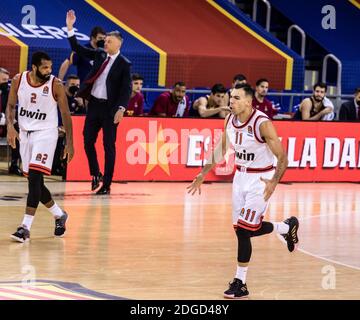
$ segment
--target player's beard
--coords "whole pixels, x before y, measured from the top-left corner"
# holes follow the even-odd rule
[[[319,97],[321,98],[315,96],[315,94],[313,97],[316,102],[320,102],[323,101],[324,98]]]
[[[40,72],[37,68],[36,70],[36,76],[43,81],[48,81],[50,78],[50,74],[44,75],[41,73]]]

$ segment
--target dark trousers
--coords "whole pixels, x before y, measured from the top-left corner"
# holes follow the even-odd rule
[[[103,186],[109,187],[112,181],[114,169],[116,153],[116,149],[115,147],[117,127],[118,125],[113,123],[114,117],[106,101],[102,101],[91,97],[88,105],[88,109],[85,121],[84,132],[83,130],[85,151],[87,156],[91,175],[93,176],[98,175],[100,171],[96,152],[95,145],[99,131],[102,129],[103,133],[103,143],[105,155],[105,167],[103,181]]]

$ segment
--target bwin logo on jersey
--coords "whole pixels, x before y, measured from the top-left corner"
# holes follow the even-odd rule
[[[255,157],[255,154],[253,153],[247,153],[246,150],[244,150],[241,152],[236,151],[235,153],[236,157],[240,160],[250,161],[254,161]]]
[[[22,107],[21,108],[18,115],[23,116],[33,119],[40,120],[45,120],[47,116],[46,113],[41,113],[39,109],[36,110],[38,111],[31,111],[27,110]]]

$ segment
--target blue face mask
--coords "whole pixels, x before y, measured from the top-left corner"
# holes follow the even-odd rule
[[[96,43],[97,47],[100,48],[104,48],[105,40],[98,40]]]

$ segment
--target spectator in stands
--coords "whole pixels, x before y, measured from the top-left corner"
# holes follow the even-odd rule
[[[164,117],[184,117],[188,116],[189,112],[189,98],[186,94],[186,84],[183,82],[178,82],[174,84],[174,85],[172,90],[161,94],[159,96],[155,101],[153,106],[150,111],[150,115],[154,115]]]
[[[332,103],[326,96],[327,86],[325,83],[320,82],[315,84],[313,88],[313,95],[309,98],[305,98],[301,103],[297,111],[294,116],[293,120],[299,120],[316,121],[321,120],[328,121],[334,119],[334,107]]]
[[[211,94],[204,97],[201,97],[194,101],[193,106],[194,111],[197,112],[200,117],[207,118],[211,117],[216,118],[225,118],[227,114],[231,111],[230,107],[225,104],[224,98],[227,91],[223,84],[215,84],[211,90]]]
[[[6,137],[5,114],[8,99],[9,89],[8,83],[10,74],[9,71],[4,68],[0,68],[0,125],[0,137]],[[19,142],[20,141],[16,140],[16,149],[11,148],[11,161],[10,166],[8,171],[10,175],[11,174],[22,176],[22,172],[19,167],[20,157],[19,146]],[[17,132],[19,132],[19,127],[17,121],[14,125]]]
[[[86,76],[90,71],[93,65],[93,61],[88,59],[73,52],[72,52],[69,58],[65,59],[61,66],[59,70],[59,76],[58,74],[59,79],[63,80],[68,70],[71,65],[75,65],[77,68],[77,75],[82,83]],[[92,29],[90,36],[90,42],[84,45],[86,47],[95,49],[104,47],[104,42],[106,35],[105,30],[101,27],[97,26]]]
[[[142,116],[144,112],[144,97],[142,93],[141,92],[143,85],[144,77],[139,74],[134,73],[136,74],[132,74],[132,91],[128,106],[126,111],[126,115],[131,116]]]
[[[346,102],[342,104],[340,109],[339,120],[344,121],[360,121],[360,87],[358,87],[355,91],[353,100]]]
[[[269,81],[264,78],[260,78],[262,79],[257,80],[256,84],[255,93],[254,97],[252,101],[252,106],[260,111],[264,112],[271,120],[277,114],[277,110],[274,107],[271,101],[266,98],[266,96],[268,92],[269,85]]]
[[[247,78],[242,74],[238,74],[233,77],[232,85],[231,89],[228,90],[227,93],[224,98],[225,100],[225,104],[226,106],[230,106],[230,100],[231,90],[235,88],[236,85],[241,84],[247,84]]]
[[[65,91],[67,96],[70,113],[73,115],[76,114],[86,114],[85,104],[84,99],[79,97],[75,97],[75,96],[78,91],[80,87],[80,80],[78,76],[73,74],[69,75],[67,78],[65,86]]]

